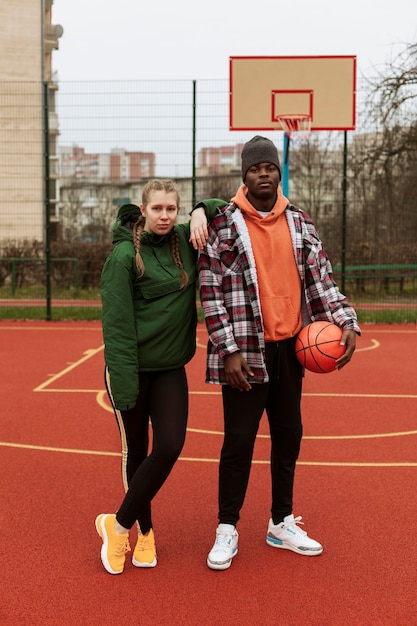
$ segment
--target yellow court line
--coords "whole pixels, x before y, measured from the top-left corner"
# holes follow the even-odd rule
[[[85,352],[83,357],[56,374],[51,376],[49,379],[34,389],[35,392],[64,393],[95,393],[97,397],[97,403],[106,411],[111,412],[114,410],[105,402],[106,390],[88,389],[47,389],[51,384],[64,376],[100,352],[104,349],[104,344],[95,349],[90,349]],[[403,432],[380,433],[357,435],[328,435],[304,436],[304,439],[315,440],[354,440],[383,438],[416,435],[417,431],[401,431]],[[413,394],[370,394],[348,393],[306,393],[302,396],[307,397],[373,398],[396,399],[417,399],[417,395]],[[189,432],[222,436],[222,432],[203,429],[196,429],[188,428]],[[207,395],[217,396],[221,395],[221,391],[190,391],[190,395]],[[380,345],[376,340],[372,340],[372,346],[361,350],[368,350],[376,348]],[[269,438],[269,435],[258,435],[258,438]],[[93,451],[87,453],[96,454]]]
[[[410,436],[417,435],[417,430],[413,430],[409,431],[403,431],[383,433],[378,433],[351,435],[304,435],[302,440],[352,440],[371,439],[386,438],[402,436]],[[108,405],[105,399],[107,396],[107,392],[103,390],[94,391],[97,395],[97,404],[107,412],[113,413],[112,407]],[[200,429],[188,427],[186,432],[209,435],[223,436],[225,432],[206,429]],[[256,438],[263,439],[268,439],[271,437],[267,434],[258,434]],[[201,392],[205,394],[214,394],[219,395],[220,392]],[[313,395],[317,395],[324,396],[333,394],[310,394]],[[394,398],[403,396],[383,396]],[[49,391],[56,391],[54,390],[46,390]]]
[[[76,449],[69,448],[65,448],[49,446],[44,446],[28,444],[22,444],[7,442],[0,442],[0,446],[7,447],[26,449],[42,451],[61,452],[73,454],[88,455],[105,456],[109,456],[120,457],[121,453],[112,452]]]
[[[417,467],[417,462],[379,462],[381,463],[373,462],[325,462],[303,461],[297,461],[297,466],[301,465],[308,466],[342,467]],[[214,459],[187,457],[180,457],[179,460],[195,462],[218,462],[218,459]],[[271,460],[253,460],[251,464],[260,465],[269,465]]]
[[[417,462],[351,462],[316,462],[298,461],[296,465],[315,466],[338,467],[417,467]]]
[[[412,436],[417,435],[417,430],[413,430],[409,431],[403,431],[383,433],[362,434],[356,435],[303,435],[303,440],[342,440],[365,439],[385,438],[403,436]],[[187,432],[194,432],[192,433],[222,436],[224,435],[223,431],[215,431],[204,429],[187,428]],[[257,434],[257,438],[262,439],[270,439],[269,434]]]
[[[104,350],[104,345],[97,347],[99,348],[86,350],[83,357],[58,373],[52,375],[45,381],[32,390],[35,392],[47,391],[57,393],[94,393],[99,394],[101,390],[77,389],[47,389],[50,385],[100,352]],[[409,398],[416,399],[417,395],[389,394],[354,394],[332,393],[304,393],[303,397],[338,397],[379,398]],[[220,395],[221,391],[189,391],[190,395]],[[372,350],[377,348],[381,345],[377,340],[371,339],[372,345],[367,347],[357,349],[357,351],[363,351]],[[197,344],[201,347],[205,347],[199,343],[197,338]]]
[[[90,349],[84,352],[85,356],[70,365],[66,368],[54,375],[53,375],[46,381],[34,389],[35,392],[42,391],[48,386],[66,374],[74,369],[94,356],[104,349],[104,345],[102,345],[98,348],[94,349]]]
[[[105,394],[106,392],[102,390],[94,389],[67,388],[67,389],[61,388],[57,388],[49,389],[40,387],[32,390],[35,392],[50,393],[84,393]],[[49,384],[49,380],[45,383],[42,383],[42,385]]]
[[[0,446],[13,448],[52,452],[112,457],[120,457],[122,453],[90,450],[85,450],[47,446],[43,446],[5,442],[0,442]],[[298,461],[296,465],[331,467],[388,467],[392,468],[397,467],[417,467],[417,462],[330,462]],[[178,460],[187,462],[218,463],[219,459],[215,458],[191,457],[179,457]],[[270,465],[270,460],[253,460],[252,464],[259,465]]]
[[[391,399],[417,399],[417,394],[372,394],[364,393],[366,394],[356,393],[331,393],[327,392],[325,393],[303,393],[303,396],[316,397],[340,397],[363,398],[378,398]]]
[[[371,339],[371,346],[365,347],[360,347],[356,348],[355,352],[361,352],[373,350],[380,347],[380,342],[374,339]]]

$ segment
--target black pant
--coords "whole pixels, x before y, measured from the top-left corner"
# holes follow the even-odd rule
[[[266,343],[266,360],[269,382],[264,384],[253,384],[251,391],[239,391],[227,385],[222,386],[225,436],[221,453],[219,472],[219,522],[237,525],[247,489],[255,440],[262,414],[265,409],[269,423],[271,442],[271,455],[270,464],[272,483],[272,501],[271,512],[274,523],[278,523],[287,515],[292,514],[294,476],[302,435],[302,425],[300,408],[302,385],[302,369],[295,355],[294,340],[290,339],[286,341]]]
[[[115,413],[120,432],[122,445],[122,472],[126,495],[116,515],[117,521],[126,528],[131,528],[137,519],[142,533],[146,533],[152,526],[151,502],[154,497],[166,480],[183,448],[186,432],[188,413],[188,387],[185,369],[181,368],[175,370],[151,373],[139,373],[139,394],[136,407],[128,411],[119,411],[115,408]],[[149,419],[152,427],[152,450],[148,455],[149,437]],[[106,383],[110,398],[112,398],[108,374]]]

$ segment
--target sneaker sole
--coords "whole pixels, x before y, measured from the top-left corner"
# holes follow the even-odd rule
[[[151,562],[145,562],[145,563],[137,561],[133,556],[132,559],[132,563],[135,567],[142,568],[152,568],[156,566],[157,564],[157,560],[155,557],[154,560]]]
[[[113,570],[108,562],[107,557],[107,552],[108,540],[106,531],[103,522],[106,516],[102,514],[96,518],[95,523],[96,529],[103,542],[101,550],[101,557],[102,563],[107,572],[114,575],[121,574],[124,570],[117,571]]]
[[[207,566],[211,569],[220,571],[228,569],[231,566],[233,557],[238,553],[238,549],[236,547],[236,550],[228,561],[222,562],[214,562],[207,558]]]
[[[266,538],[266,542],[269,546],[282,549],[286,549],[305,556],[316,556],[320,555],[323,551],[322,547],[317,549],[305,548],[304,549],[290,544],[287,544],[278,539],[267,536]]]

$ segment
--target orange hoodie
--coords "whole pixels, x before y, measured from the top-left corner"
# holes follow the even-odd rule
[[[279,186],[276,204],[268,215],[264,216],[253,207],[246,197],[247,187],[242,184],[233,200],[242,211],[249,233],[255,261],[264,327],[265,341],[279,341],[295,336],[301,328],[301,283],[294,255],[290,232],[284,211],[288,203]]]

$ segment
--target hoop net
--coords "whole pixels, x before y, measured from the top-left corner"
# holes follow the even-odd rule
[[[310,115],[306,114],[282,114],[277,116],[277,119],[280,123],[284,131],[292,141],[302,144],[308,143],[311,131],[311,124],[312,120]]]

